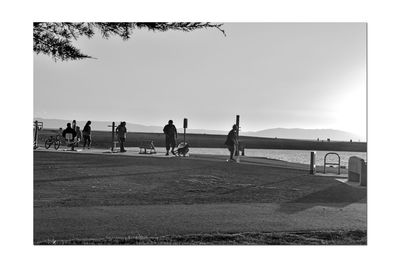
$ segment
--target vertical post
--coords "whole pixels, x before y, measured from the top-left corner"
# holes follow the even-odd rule
[[[186,144],[185,138],[186,136],[186,129],[188,125],[188,121],[187,118],[184,118],[183,126],[184,130],[184,144]]]
[[[236,132],[238,144],[237,143],[237,147],[235,151],[235,156],[237,156],[237,162],[241,161],[240,160],[239,155],[240,157],[239,148],[240,150],[239,136],[239,132],[240,120],[240,116],[238,115],[236,115],[236,120],[237,132]]]
[[[114,144],[115,136],[115,122],[112,122],[112,147],[111,149],[113,153],[114,151],[114,146],[115,142]]]
[[[34,148],[35,150],[38,146],[38,121],[36,121],[38,120],[34,121],[35,130],[34,139]]]
[[[314,175],[316,171],[316,164],[315,162],[316,152],[314,151],[311,152],[310,165],[310,174],[313,174]]]

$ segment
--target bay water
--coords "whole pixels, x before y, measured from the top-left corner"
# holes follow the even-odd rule
[[[306,164],[310,164],[310,153],[314,150],[292,150],[270,149],[245,149],[245,156],[254,157],[263,157],[265,158],[281,160],[289,162]],[[351,156],[356,156],[361,158],[367,161],[367,153],[365,152],[334,151],[316,151],[316,165],[320,166],[324,166],[324,158],[327,153],[337,153],[340,158],[340,162],[341,166],[348,166],[348,161]],[[226,155],[228,158],[229,153],[228,149],[224,148],[204,148],[190,147],[189,153],[194,154]],[[338,157],[335,155],[327,155],[326,162],[338,163]],[[159,153],[165,153],[165,148],[161,147],[157,147],[156,150]]]

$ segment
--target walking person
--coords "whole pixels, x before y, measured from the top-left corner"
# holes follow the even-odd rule
[[[225,144],[230,152],[230,158],[226,161],[234,161],[234,159],[233,157],[236,153],[236,149],[238,148],[238,144],[237,131],[238,129],[236,124],[232,126],[232,130],[228,133],[227,138],[225,142]]]
[[[116,132],[118,137],[118,139],[120,146],[120,152],[126,152],[124,145],[124,144],[126,140],[127,129],[126,128],[126,122],[121,122],[119,126],[116,128]]]
[[[166,138],[166,155],[169,155],[169,151],[172,147],[171,152],[174,156],[175,155],[175,151],[174,150],[176,145],[177,133],[176,127],[173,125],[173,121],[171,120],[169,120],[167,126],[166,124],[163,130],[164,133]]]
[[[87,143],[87,148],[90,149],[91,147],[91,125],[91,121],[87,121],[87,122],[84,127],[82,133],[84,143],[83,144],[83,148],[85,148]]]

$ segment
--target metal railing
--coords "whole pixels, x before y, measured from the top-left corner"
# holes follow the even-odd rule
[[[338,167],[338,175],[340,175],[340,158],[339,154],[332,152],[327,153],[324,157],[324,175],[326,172],[326,166],[327,164],[332,165],[337,165]],[[328,155],[336,155],[338,158],[338,163],[334,162],[326,162],[326,159]]]

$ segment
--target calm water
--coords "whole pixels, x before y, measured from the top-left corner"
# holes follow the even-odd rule
[[[313,150],[288,150],[266,149],[245,149],[245,155],[255,157],[263,157],[297,163],[310,164],[310,152]],[[340,158],[340,162],[342,166],[347,166],[349,157],[353,156],[357,156],[367,160],[367,152],[357,152],[335,151],[316,151],[316,164],[322,166],[324,161],[324,156],[329,152],[334,152],[339,154]],[[219,148],[190,148],[189,153],[198,154],[203,154],[224,155],[229,156],[229,152],[227,149]],[[329,155],[327,158],[327,162],[337,162],[338,160],[336,155]],[[156,150],[160,153],[165,152],[165,148],[161,147],[157,147]]]

